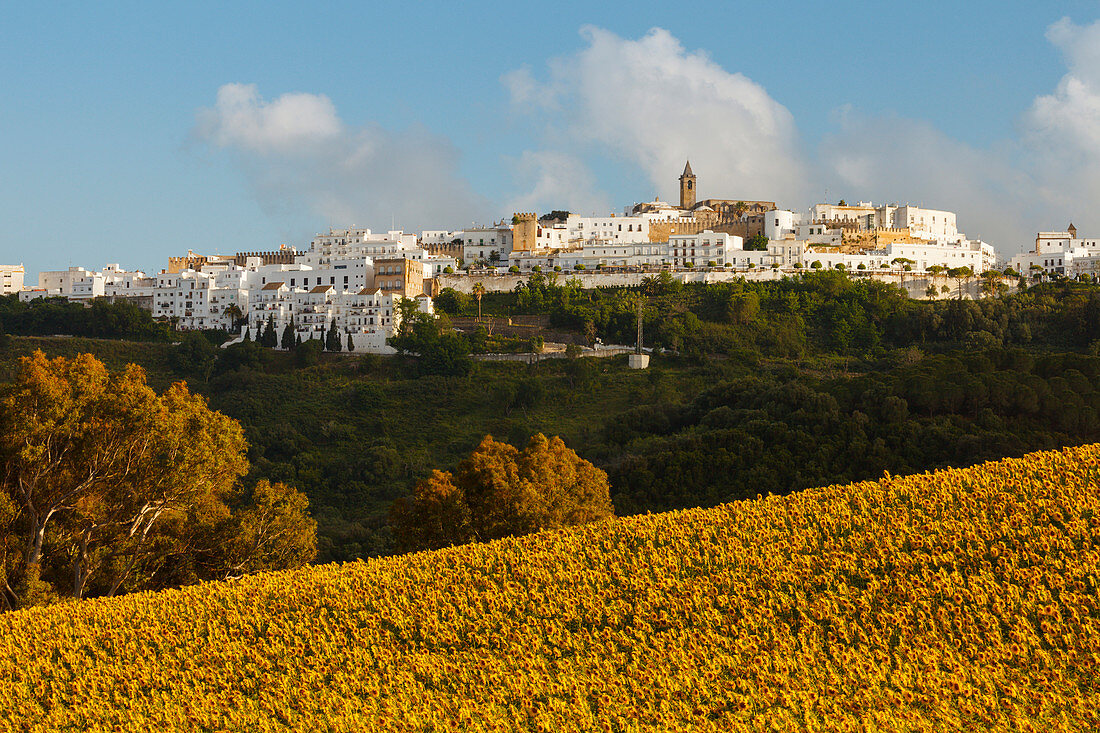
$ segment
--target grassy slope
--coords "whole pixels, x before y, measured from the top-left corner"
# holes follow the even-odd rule
[[[6,614],[0,622],[0,717],[22,730],[590,730],[944,730],[948,729],[1095,730],[1100,723],[1100,605],[1100,446],[1086,446],[958,470],[821,489],[701,510],[635,517],[524,538],[354,564],[323,566],[224,583]]]

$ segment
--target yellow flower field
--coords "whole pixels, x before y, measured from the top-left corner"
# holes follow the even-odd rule
[[[1086,446],[925,475],[832,487],[701,510],[628,518],[512,540],[348,565],[317,567],[171,591],[34,609],[0,616],[0,726],[12,730],[405,731],[864,730],[868,731],[1021,730],[1100,730],[1100,446]]]

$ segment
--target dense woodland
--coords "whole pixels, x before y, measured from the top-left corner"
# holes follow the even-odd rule
[[[437,469],[452,470],[488,435],[521,447],[535,434],[559,435],[581,456],[607,472],[617,515],[703,505],[814,486],[992,459],[1045,448],[1100,440],[1100,287],[1083,283],[1048,283],[980,300],[912,301],[892,286],[828,272],[773,282],[690,285],[655,278],[643,287],[583,291],[567,280],[536,276],[513,292],[474,297],[446,291],[436,302],[440,313],[459,316],[537,314],[548,316],[553,328],[612,343],[633,343],[637,297],[643,296],[646,343],[664,349],[644,373],[627,370],[624,359],[552,359],[532,365],[471,360],[484,334],[452,332],[446,319],[412,315],[395,344],[410,355],[321,354],[314,348],[279,353],[252,343],[217,349],[225,334],[189,334],[174,344],[28,337],[67,332],[54,321],[45,332],[32,325],[33,307],[0,307],[0,319],[15,337],[0,352],[0,378],[11,379],[15,357],[40,347],[50,355],[92,351],[116,368],[130,361],[144,365],[158,389],[180,378],[244,426],[251,469],[247,480],[283,481],[307,494],[317,523],[320,561],[390,553],[398,548],[388,524],[392,504]]]

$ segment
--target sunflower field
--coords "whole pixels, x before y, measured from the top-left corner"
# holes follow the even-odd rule
[[[1084,446],[936,473],[824,488],[700,510],[632,517],[513,539],[372,561],[250,576],[236,581],[12,612],[0,617],[0,729],[22,731],[374,731],[787,731],[1098,730],[1100,720],[1100,446]]]

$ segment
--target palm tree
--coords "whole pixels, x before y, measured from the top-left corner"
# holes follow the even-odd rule
[[[240,308],[236,303],[232,303],[225,308],[223,314],[230,319],[231,327],[239,333],[243,314]]]
[[[486,291],[483,283],[478,282],[473,285],[472,291],[478,302],[478,322],[480,322],[482,318],[481,304],[482,298]]]

